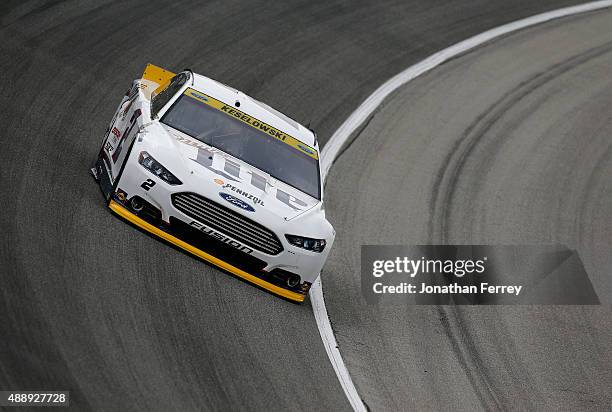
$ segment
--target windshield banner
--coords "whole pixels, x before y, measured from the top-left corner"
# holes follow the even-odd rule
[[[246,124],[279,140],[291,146],[301,152],[315,159],[318,159],[317,151],[313,148],[293,137],[245,113],[210,96],[190,88],[188,88],[184,94],[211,107],[216,109]]]

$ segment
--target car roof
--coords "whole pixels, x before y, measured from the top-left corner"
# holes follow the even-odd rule
[[[305,127],[281,112],[256,99],[253,98],[242,92],[224,84],[204,76],[194,73],[194,81],[191,87],[200,92],[207,94],[220,101],[250,115],[284,132],[306,144],[319,150],[314,133],[309,129]],[[240,103],[239,107],[235,105],[236,101]]]

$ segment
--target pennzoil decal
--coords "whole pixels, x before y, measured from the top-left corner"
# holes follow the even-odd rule
[[[214,98],[201,92],[189,88],[185,90],[184,94],[224,113],[242,122],[287,144],[305,154],[315,159],[318,159],[318,154],[316,150],[295,138],[281,131],[276,128]]]
[[[223,180],[215,178],[214,182],[220,185],[224,189],[228,189],[237,193],[252,201],[254,205],[259,205],[264,206],[264,202],[258,197],[229,183],[225,183]]]

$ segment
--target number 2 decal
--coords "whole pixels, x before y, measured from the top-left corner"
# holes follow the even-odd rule
[[[148,179],[142,183],[141,186],[141,187],[147,191],[149,191],[154,185],[155,187],[156,182],[150,179]]]

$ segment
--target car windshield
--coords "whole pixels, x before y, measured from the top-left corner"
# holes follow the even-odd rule
[[[316,150],[279,130],[209,96],[188,88],[164,115],[161,122],[211,146],[215,147],[267,173],[271,176],[290,185],[315,198],[320,200],[320,188],[318,154]]]

